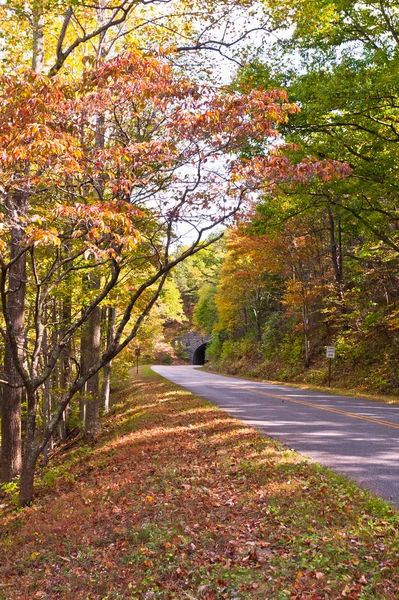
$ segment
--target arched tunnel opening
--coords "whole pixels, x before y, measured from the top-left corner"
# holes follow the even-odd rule
[[[204,365],[205,363],[205,357],[206,347],[209,344],[205,343],[201,345],[194,351],[192,364],[195,365]]]

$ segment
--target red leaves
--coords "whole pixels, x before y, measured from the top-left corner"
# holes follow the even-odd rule
[[[0,168],[8,170],[16,167],[19,162],[29,160],[32,165],[38,169],[42,169],[49,165],[49,161],[59,157],[70,160],[77,157],[77,149],[74,138],[68,132],[66,119],[69,103],[61,86],[45,77],[35,76],[29,71],[19,76],[2,77],[2,91],[0,95],[0,146],[2,150],[0,156]],[[74,169],[78,169],[78,163],[74,162]]]
[[[325,182],[332,180],[342,179],[346,177],[350,174],[350,166],[333,160],[324,160],[320,161],[314,158],[309,157],[297,164],[292,164],[287,156],[278,151],[265,157],[256,157],[244,164],[239,161],[233,166],[234,177],[238,180],[243,180],[249,183],[253,189],[261,190],[268,188],[272,190],[276,185],[285,183],[294,184],[296,183],[305,184],[315,179],[320,179]]]
[[[0,175],[6,192],[21,188],[29,195],[33,215],[40,214],[46,225],[27,221],[27,243],[44,246],[57,246],[67,239],[77,241],[90,252],[116,257],[124,250],[132,251],[140,239],[138,222],[142,216],[131,205],[145,206],[148,215],[174,223],[189,219],[219,222],[235,212],[251,194],[273,189],[277,183],[304,183],[317,177],[324,181],[348,175],[348,168],[340,163],[308,159],[294,166],[282,152],[275,149],[279,138],[278,125],[300,109],[288,101],[286,92],[281,90],[252,90],[247,94],[233,93],[199,85],[176,75],[166,60],[144,57],[137,52],[123,54],[86,73],[81,81],[71,83],[26,73],[19,76],[2,78],[4,88],[0,96]],[[255,139],[268,155],[245,161],[237,158],[243,145]]]
[[[120,259],[112,243],[128,247],[131,251],[135,248],[140,238],[140,234],[137,227],[137,221],[142,215],[141,211],[125,202],[119,201],[106,201],[88,205],[78,203],[72,206],[57,205],[52,213],[61,220],[59,224],[61,229],[68,225],[72,228],[71,238],[77,238],[83,236],[87,243],[87,247],[90,252],[104,257],[111,257],[115,259]],[[100,244],[107,237],[107,253],[102,254],[96,245]]]

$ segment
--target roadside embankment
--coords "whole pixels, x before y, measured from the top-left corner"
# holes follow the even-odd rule
[[[321,599],[396,600],[399,587],[398,513],[391,507],[337,475],[284,448],[210,404],[144,368],[114,399],[112,414],[105,419],[103,436],[95,448],[77,447],[57,456],[40,478],[36,503],[30,508],[14,511],[5,510],[0,520],[0,599],[53,599],[222,600],[252,600]]]

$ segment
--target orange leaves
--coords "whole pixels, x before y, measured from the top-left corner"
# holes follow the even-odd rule
[[[39,228],[29,228],[27,232],[28,236],[27,241],[28,245],[32,244],[35,246],[41,245],[44,246],[51,245],[56,246],[60,246],[61,241],[55,228],[51,228],[47,230]]]
[[[167,63],[151,57],[144,57],[141,51],[137,50],[135,51],[123,52],[116,57],[104,63],[97,69],[86,74],[86,84],[88,89],[100,88],[109,87],[110,83],[115,83],[119,82],[123,85],[134,80],[139,85],[153,80],[158,81],[164,79],[171,80],[171,68]]]
[[[61,228],[68,224],[72,229],[71,238],[75,239],[83,237],[86,241],[88,253],[111,257],[118,260],[119,256],[112,244],[117,244],[131,250],[135,249],[140,238],[140,234],[137,227],[137,220],[143,215],[137,208],[121,201],[103,201],[103,202],[86,205],[79,203],[70,206],[58,205],[54,208],[53,213],[64,224]],[[108,248],[105,254],[100,252],[96,245],[100,244],[106,240]]]
[[[75,249],[81,248],[86,260],[92,256],[102,259],[112,258],[118,262],[121,257],[121,252],[124,247],[126,251],[134,251],[141,238],[137,223],[143,214],[137,208],[121,201],[105,201],[86,205],[79,203],[72,205],[59,204],[47,210],[43,206],[40,214],[34,213],[26,218],[23,225],[26,236],[25,245],[34,247],[47,246],[59,247],[63,240],[69,244],[74,243]],[[0,246],[0,250],[4,250],[6,246],[3,242]]]
[[[21,170],[21,163],[29,163],[29,169],[25,169],[25,185],[48,185],[49,179],[58,173],[79,172],[81,153],[78,142],[71,133],[69,125],[69,116],[70,104],[60,84],[45,77],[36,76],[29,71],[17,76],[2,77],[3,86],[0,97],[0,172],[3,180],[9,185],[13,184],[15,170]]]
[[[200,103],[196,102],[195,110],[187,112],[178,127],[186,135],[195,134],[196,138],[201,140],[205,137],[210,140],[210,134],[215,136],[214,143],[219,141],[228,142],[231,147],[235,147],[249,139],[256,139],[264,141],[268,138],[274,138],[278,137],[276,126],[286,120],[288,114],[298,112],[298,106],[286,103],[286,93],[279,90],[268,91],[254,90],[247,94],[215,94],[207,90],[201,96]]]
[[[233,165],[233,173],[235,180],[248,182],[255,189],[273,191],[277,185],[286,184],[306,184],[312,180],[319,179],[325,182],[328,181],[346,178],[351,172],[350,167],[344,163],[332,160],[324,160],[320,161],[314,158],[309,157],[297,164],[291,163],[288,157],[282,153],[284,146],[276,150],[265,157],[257,156],[245,163],[238,161]]]
[[[65,217],[74,218],[81,223],[89,219],[97,219],[99,218],[108,219],[114,223],[118,222],[125,225],[130,225],[129,217],[134,218],[141,216],[143,214],[139,209],[124,202],[115,201],[106,201],[89,205],[78,203],[69,206],[65,205],[57,205],[54,209],[54,214]]]
[[[86,72],[81,80],[63,82],[61,77],[52,80],[29,72],[2,79],[3,89],[0,93],[0,176],[7,194],[22,189],[29,197],[30,213],[44,218],[43,222],[31,220],[27,225],[27,241],[36,246],[59,246],[64,238],[89,253],[118,259],[122,252],[134,252],[141,239],[142,228],[161,220],[175,224],[183,220],[197,223],[221,222],[236,211],[250,196],[271,189],[278,183],[305,182],[317,176],[324,180],[348,174],[343,166],[329,162],[304,161],[294,166],[282,152],[276,150],[279,140],[278,126],[299,109],[288,101],[286,92],[279,90],[252,90],[246,94],[204,86],[177,75],[166,60],[146,57],[138,51],[122,54],[94,69]],[[247,160],[237,158],[243,146],[255,140],[267,155]],[[144,207],[145,219],[133,205]],[[253,254],[254,264],[261,259]]]

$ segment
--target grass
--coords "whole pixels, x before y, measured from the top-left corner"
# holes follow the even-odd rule
[[[40,475],[35,505],[20,511],[4,505],[0,525],[0,599],[108,600],[115,599],[160,600],[274,600],[365,599],[397,600],[399,587],[398,514],[392,507],[340,477],[271,441],[208,403],[144,368],[114,400],[112,414],[105,419],[102,438],[94,448],[78,447],[54,458],[54,464]]]

